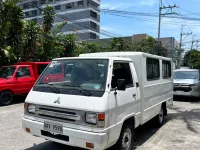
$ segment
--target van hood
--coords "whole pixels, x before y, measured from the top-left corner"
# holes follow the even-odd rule
[[[183,84],[194,84],[198,82],[198,80],[196,79],[174,79],[173,81],[174,83]]]
[[[49,106],[63,108],[77,110],[88,111],[93,112],[95,109],[95,112],[103,112],[108,109],[108,104],[107,97],[108,99],[108,94],[106,91],[105,94],[101,97],[82,96],[74,95],[59,94],[53,93],[49,93],[33,91],[30,91],[25,101],[27,103],[36,104],[45,106]],[[59,98],[60,104],[54,102],[58,100]]]

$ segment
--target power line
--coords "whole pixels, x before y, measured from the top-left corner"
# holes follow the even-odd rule
[[[106,13],[106,15],[110,15],[117,16],[130,19],[133,20],[138,20],[143,21],[147,22],[146,21],[155,23],[159,23],[157,21],[148,19],[149,18],[145,18],[141,19],[135,18],[131,16],[127,16],[119,14],[114,14]],[[176,23],[171,21],[162,21],[162,23],[167,24],[173,25],[171,24],[176,25],[177,25],[177,21]],[[190,26],[200,26],[200,24],[187,24]]]
[[[158,14],[153,13],[149,13],[133,12],[127,11],[115,10],[105,9],[101,9],[101,11],[105,13],[116,14],[116,13],[119,14],[130,15],[137,16],[141,16],[146,17],[144,16],[151,17],[156,17],[157,19],[158,15]],[[185,15],[176,15],[178,14],[170,16],[165,16],[165,18],[173,18],[182,19],[196,21],[200,21],[200,18],[186,17],[183,16]]]

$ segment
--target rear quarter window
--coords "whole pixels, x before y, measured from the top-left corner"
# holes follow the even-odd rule
[[[49,64],[39,64],[37,65],[38,69],[38,74],[40,75],[44,70],[47,66]]]

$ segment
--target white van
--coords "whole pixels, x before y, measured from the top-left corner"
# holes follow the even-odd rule
[[[62,58],[54,59],[42,74],[27,97],[24,105],[25,113],[22,120],[24,130],[32,135],[60,143],[82,148],[102,150],[114,146],[121,150],[131,150],[133,146],[134,129],[150,120],[154,118],[157,125],[162,125],[164,116],[167,116],[167,107],[173,103],[172,63],[171,59],[138,52],[107,52],[105,53],[84,54],[76,58]],[[69,64],[72,66],[70,78],[65,79],[65,75],[58,75],[57,72],[62,72]],[[53,83],[49,78],[49,71],[54,78]],[[56,75],[58,83],[56,82]]]

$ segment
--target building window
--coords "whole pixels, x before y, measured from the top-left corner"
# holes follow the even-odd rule
[[[25,3],[24,5],[23,3],[23,9],[29,9],[29,3]]]
[[[25,17],[29,17],[29,12],[25,12]]]
[[[147,57],[146,64],[147,76],[147,80],[158,80],[160,77],[160,69],[159,60],[158,59],[148,58]]]
[[[57,10],[60,10],[61,9],[61,5],[58,5],[54,7],[56,11]]]
[[[74,3],[70,3],[66,4],[66,9],[69,9],[74,8]]]
[[[78,5],[77,3],[78,7],[83,7],[83,1],[78,1]]]
[[[31,11],[32,16],[37,16],[37,10],[32,10],[34,11]]]
[[[164,61],[163,59],[162,64],[162,68],[163,76],[164,80],[166,78],[170,78],[171,76],[171,62],[169,61]]]
[[[52,3],[54,1],[52,0],[48,0],[49,3]]]
[[[113,67],[112,80],[111,84],[112,88],[116,88],[117,87],[117,83],[118,79],[125,79],[125,83],[127,88],[129,87],[133,87],[133,82],[132,75],[129,63],[114,62]]]
[[[90,12],[90,16],[96,19],[97,19],[97,13],[91,10]]]
[[[41,5],[46,4],[46,0],[40,0],[40,3],[43,4]]]
[[[94,33],[90,32],[90,39],[96,39],[97,37],[98,36]]]
[[[97,29],[97,24],[93,22],[90,22],[90,27],[94,29]]]
[[[36,7],[37,5],[37,1],[33,1],[31,4],[32,7]]]

